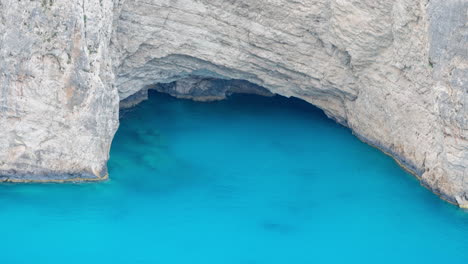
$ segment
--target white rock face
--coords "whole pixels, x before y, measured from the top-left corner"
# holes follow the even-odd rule
[[[263,87],[273,93],[301,98],[323,109],[328,116],[349,127],[363,140],[382,149],[419,177],[423,183],[444,198],[461,206],[468,206],[468,2],[464,0],[281,0],[120,0],[55,2],[47,4],[0,0],[0,108],[0,156],[0,173],[8,180],[20,179],[29,180],[74,178],[84,175],[88,178],[99,178],[106,174],[105,164],[117,122],[118,96],[123,100],[131,96],[144,95],[144,91],[158,83],[167,83],[180,80],[180,89],[171,89],[181,97],[196,98],[201,89],[189,85],[211,87],[203,79],[241,79]]]
[[[50,0],[34,1],[0,0],[0,174],[1,179],[11,181],[55,181],[89,179],[101,179],[107,176],[106,164],[112,138],[118,124],[118,95],[113,83],[113,76],[109,51],[109,41],[112,30],[113,4],[111,0],[93,1],[54,1]]]

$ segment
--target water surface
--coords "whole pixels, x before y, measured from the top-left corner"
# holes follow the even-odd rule
[[[402,170],[392,159],[356,139],[349,130],[326,118],[321,111],[301,101],[279,97],[235,96],[223,102],[203,103],[174,99],[162,94],[151,94],[151,99],[122,114],[121,124],[113,143],[109,165],[111,181],[95,184],[54,184],[0,185],[0,264],[19,263],[175,263],[231,264],[322,263],[468,263],[468,213],[444,202],[419,185],[415,178]]]

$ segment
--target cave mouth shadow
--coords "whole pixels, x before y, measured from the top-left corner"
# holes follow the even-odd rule
[[[208,144],[214,141],[221,142],[220,131],[225,135],[239,133],[240,137],[235,136],[227,137],[230,141],[227,145],[245,146],[245,149],[236,148],[237,152],[243,156],[252,151],[252,143],[265,135],[273,134],[275,138],[259,143],[273,146],[275,151],[295,155],[300,152],[304,155],[303,137],[312,136],[303,132],[316,128],[320,137],[331,138],[330,130],[346,130],[348,129],[327,117],[323,111],[310,103],[295,97],[287,97],[267,92],[265,88],[240,80],[202,79],[194,83],[203,85],[195,87],[196,94],[176,94],[176,92],[191,90],[180,90],[182,84],[173,83],[153,85],[127,99],[125,106],[120,109],[120,119],[121,123],[111,149],[110,172],[119,170],[125,172],[118,175],[115,179],[126,182],[125,186],[138,192],[147,193],[157,189],[161,193],[163,189],[192,183],[190,177],[184,178],[183,173],[176,173],[177,170],[187,167],[189,171],[197,171],[185,159],[181,161],[179,155],[174,153],[172,144],[176,144],[178,149],[184,140],[179,133],[177,141],[173,135],[181,131],[196,141],[203,141],[210,137],[211,130],[202,133],[205,118],[216,122],[214,139],[209,139]],[[125,177],[126,165],[143,169],[149,167],[160,180],[149,183],[138,179],[144,172],[134,177]],[[285,227],[267,223],[263,225],[264,229],[286,231]],[[284,137],[297,139],[294,144],[288,145],[288,139]],[[320,143],[320,148],[324,148],[325,140]],[[349,129],[346,138],[352,138]],[[297,125],[305,122],[310,122],[305,126]],[[197,149],[203,150],[203,146],[198,146],[196,142]],[[237,87],[233,89],[232,86],[243,86],[242,90]],[[311,176],[302,173],[300,177]]]
[[[401,162],[382,148],[353,133],[351,129],[334,119],[329,117],[323,110],[304,100],[296,97],[287,97],[273,93],[262,87],[244,80],[231,80],[197,77],[166,83],[160,83],[145,87],[136,93],[121,101],[120,116],[121,125],[118,130],[116,136],[122,134],[135,135],[125,142],[128,152],[133,152],[130,142],[135,139],[145,148],[149,147],[152,143],[161,141],[161,147],[167,147],[163,141],[164,133],[154,130],[148,130],[140,131],[140,124],[154,122],[154,114],[159,115],[159,120],[167,123],[178,122],[179,115],[188,109],[194,109],[200,113],[193,122],[203,123],[205,117],[209,118],[214,113],[230,112],[227,117],[220,114],[215,115],[220,126],[235,119],[237,114],[253,119],[258,118],[257,113],[269,115],[260,115],[268,118],[271,129],[287,127],[291,120],[285,119],[285,115],[296,117],[302,121],[310,122],[307,127],[313,126],[317,130],[324,129],[314,135],[321,139],[319,151],[327,148],[326,143],[335,144],[333,137],[337,134],[343,143],[357,141],[370,148],[373,153],[386,154],[398,162],[398,169],[413,174]],[[284,132],[277,137],[280,146],[281,138],[295,136]],[[174,102],[180,106],[177,111],[173,111]],[[300,134],[296,138],[303,138],[305,134]],[[252,127],[256,126],[256,122],[251,122]],[[143,139],[152,139],[146,143]],[[134,152],[137,157],[142,154]],[[239,108],[234,111],[228,110],[234,108]],[[111,152],[115,147],[113,142]],[[337,129],[342,131],[335,133]],[[180,128],[184,128],[182,124]]]
[[[158,97],[165,97],[165,100],[171,100],[182,99],[191,100],[195,102],[215,102],[225,100],[241,100],[242,106],[255,108],[255,104],[263,104],[268,107],[281,108],[292,110],[297,114],[314,115],[321,120],[328,122],[336,121],[337,124],[344,125],[329,116],[321,109],[307,101],[294,96],[288,97],[273,93],[266,88],[248,81],[239,79],[224,79],[208,77],[190,76],[166,83],[158,83],[144,87],[135,93],[120,101],[120,119],[124,117],[127,113],[143,102],[158,94]]]
[[[239,79],[226,79],[210,77],[190,76],[166,83],[158,83],[146,86],[135,93],[120,101],[120,121],[129,118],[131,119],[133,110],[141,107],[145,107],[147,111],[164,115],[161,111],[165,111],[163,107],[158,107],[158,104],[163,104],[167,101],[171,101],[183,99],[190,102],[190,104],[205,105],[208,101],[214,105],[222,105],[219,101],[230,104],[231,101],[237,107],[242,106],[244,115],[258,111],[267,112],[271,110],[281,114],[280,112],[289,111],[293,114],[311,121],[315,125],[321,126],[321,123],[338,127],[351,137],[381,151],[396,161],[400,168],[414,175],[416,170],[402,158],[376,142],[370,141],[360,135],[355,133],[347,126],[346,122],[341,122],[328,114],[327,112],[307,101],[293,96],[287,97],[270,92],[268,89],[248,81]],[[151,97],[158,97],[157,102],[159,103],[154,103]],[[213,111],[218,111],[214,108],[210,108],[206,113]],[[173,122],[173,119],[167,118],[166,122]],[[122,127],[119,127],[117,134],[121,131]],[[150,119],[142,122],[152,122]],[[172,115],[172,118],[177,118],[177,116]],[[261,107],[257,106],[261,103]]]

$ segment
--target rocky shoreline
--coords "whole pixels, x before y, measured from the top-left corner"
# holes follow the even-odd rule
[[[468,207],[468,37],[467,24],[468,2],[461,0],[385,0],[348,2],[323,0],[303,1],[261,1],[189,0],[168,2],[159,0],[43,1],[28,2],[12,0],[0,1],[0,128],[0,174],[4,175],[3,179],[48,181],[102,179],[107,173],[106,163],[114,134],[118,127],[119,107],[130,107],[145,99],[146,90],[155,89],[182,98],[217,101],[232,92],[251,92],[264,95],[275,94],[302,99],[322,109],[329,117],[350,128],[354,134],[389,154],[415,174],[424,185],[447,200],[463,207]],[[225,88],[227,80],[238,82],[234,87]]]

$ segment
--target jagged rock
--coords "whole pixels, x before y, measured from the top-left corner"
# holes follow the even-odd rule
[[[255,94],[265,96],[273,96],[273,94],[266,89],[262,87],[243,80],[230,80],[209,78],[197,77],[186,77],[170,83],[160,83],[150,88],[160,92],[166,93],[178,98],[186,99],[190,99],[198,101],[210,101],[223,100],[229,95],[234,93]]]
[[[119,97],[123,108],[145,99],[147,89],[154,88],[177,96],[201,100],[222,99],[236,88],[226,88],[226,79],[245,80],[248,86],[233,85],[251,93],[254,86],[263,88],[255,91],[301,98],[323,109],[328,116],[349,127],[361,139],[385,151],[420,178],[423,184],[450,201],[468,207],[468,2],[461,0],[375,0],[346,1],[336,0],[280,1],[178,0],[174,1],[148,0],[55,1],[27,2],[0,0],[0,126],[0,173],[7,180],[72,179],[83,177],[99,179],[105,175],[110,144],[118,122]]]

